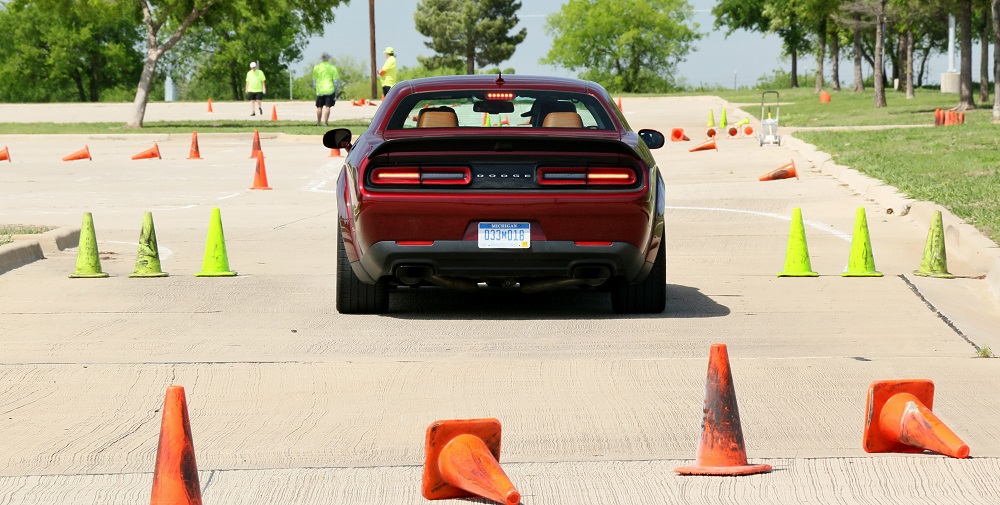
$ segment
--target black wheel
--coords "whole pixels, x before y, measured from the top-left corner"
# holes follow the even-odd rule
[[[338,268],[336,281],[337,285],[336,300],[336,308],[340,313],[351,314],[374,314],[383,313],[388,310],[389,292],[386,279],[380,279],[376,284],[368,284],[361,281],[354,273],[347,256],[341,231],[338,227],[338,245],[337,258]]]
[[[645,314],[660,313],[665,309],[666,301],[666,244],[664,238],[661,242],[651,270],[644,280],[635,284],[630,284],[621,279],[616,279],[611,288],[612,309],[615,313],[630,314],[647,313]]]

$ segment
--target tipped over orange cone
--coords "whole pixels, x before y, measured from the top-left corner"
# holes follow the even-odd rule
[[[689,137],[685,134],[683,128],[672,128],[670,138],[672,142],[690,141]]]
[[[689,149],[689,152],[694,152],[706,150],[714,150],[718,151],[715,138],[711,136],[710,138],[699,144]]]
[[[188,159],[201,159],[199,145],[196,131],[193,131],[192,135],[192,139]]]
[[[70,161],[86,159],[88,160],[92,160],[92,158],[89,150],[89,146],[85,145],[83,149],[70,154],[62,158],[63,161]]]
[[[779,168],[760,176],[759,181],[769,181],[785,179],[794,177],[797,179],[799,178],[795,167],[794,160],[793,160]]]
[[[518,505],[521,500],[520,494],[499,465],[499,457],[501,437],[501,425],[497,419],[478,419],[436,421],[429,426],[426,433],[424,469],[422,483],[422,495],[429,500],[479,496],[505,505]]]
[[[132,160],[147,159],[162,159],[157,145],[154,141],[154,146],[131,157]]]
[[[736,476],[770,472],[772,467],[766,464],[749,465],[747,460],[738,409],[726,345],[722,344],[712,344],[710,354],[704,408],[703,429],[700,443],[697,449],[695,465],[676,468],[675,472],[682,475]]]
[[[255,190],[271,190],[272,188],[268,186],[264,157],[263,152],[258,151],[255,171],[253,185],[250,189]]]
[[[185,395],[183,387],[174,385],[167,388],[163,409],[160,432],[150,505],[202,505],[201,492]]]
[[[0,150],[0,161],[6,161],[10,162],[11,160],[9,153],[9,149],[6,145],[3,150]]]
[[[932,412],[934,385],[932,381],[925,379],[887,380],[872,382],[868,394],[863,444],[867,453],[918,453],[926,450],[960,459],[968,457],[970,448]]]

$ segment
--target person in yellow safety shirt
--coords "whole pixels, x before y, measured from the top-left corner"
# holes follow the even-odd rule
[[[258,110],[263,117],[262,102],[263,96],[266,92],[266,78],[263,72],[257,68],[257,62],[249,62],[250,69],[247,74],[246,79],[245,93],[247,94],[251,107],[251,116],[255,116],[254,106],[255,102]]]
[[[334,106],[336,99],[336,82],[339,78],[339,72],[337,68],[329,62],[331,56],[327,53],[323,53],[321,57],[321,62],[314,67],[313,72],[313,82],[316,94],[316,107],[317,127],[321,124],[328,125],[328,120],[331,108]]]
[[[397,79],[397,65],[394,50],[391,46],[385,48],[386,61],[378,73],[382,78],[382,91],[383,97],[387,95],[392,86],[396,85]]]

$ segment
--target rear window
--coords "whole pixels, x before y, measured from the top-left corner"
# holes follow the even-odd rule
[[[605,130],[615,130],[608,113],[596,98],[587,94],[552,91],[504,89],[502,99],[487,100],[487,90],[468,90],[419,93],[405,97],[391,116],[387,129],[436,128],[485,128],[579,128]],[[489,91],[492,99],[498,91],[494,89]],[[509,106],[499,102],[509,102]],[[493,113],[484,111],[503,111]]]

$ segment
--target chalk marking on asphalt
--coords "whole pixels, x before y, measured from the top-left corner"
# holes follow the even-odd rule
[[[219,201],[228,199],[240,196],[239,192],[235,194],[233,194],[221,197],[216,200],[220,200]]]
[[[303,189],[308,192],[327,193],[336,193],[336,189],[332,190],[323,189],[331,182],[336,180],[339,168],[342,166],[342,160],[338,166],[337,161],[333,161],[326,164],[318,170],[322,179],[310,181]]]
[[[754,215],[772,218],[791,222],[791,217],[789,216],[767,212],[736,209],[719,208],[709,207],[694,207],[672,206],[666,206],[665,208],[673,210],[687,210],[717,212],[728,212]],[[833,235],[848,242],[852,240],[851,235],[837,230],[831,225],[817,221],[803,220],[804,225]]]

